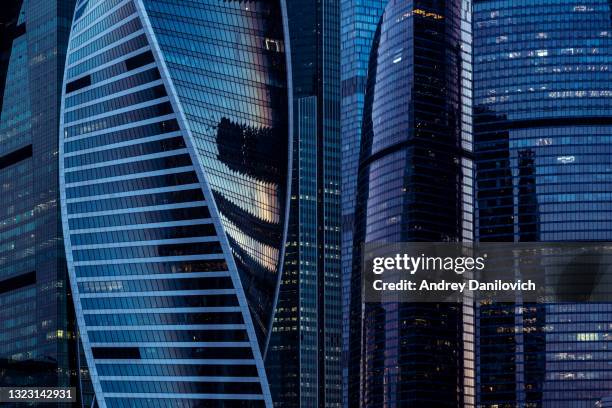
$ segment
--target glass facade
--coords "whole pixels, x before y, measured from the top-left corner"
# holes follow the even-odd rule
[[[193,407],[198,406],[247,407],[272,406],[262,355],[267,342],[283,256],[287,216],[288,173],[291,162],[289,153],[288,92],[281,6],[274,2],[256,3],[173,0],[82,0],[77,6],[73,20],[64,82],[60,158],[63,225],[70,278],[84,350],[99,407]]]
[[[569,0],[512,2],[491,0],[474,1],[474,128],[477,169],[478,215],[477,238],[482,241],[604,241],[612,240],[612,180],[610,176],[612,128],[611,82],[612,42],[611,3],[606,0],[573,1]],[[478,337],[479,407],[511,406],[576,408],[600,406],[605,397],[612,395],[612,385],[608,368],[611,304],[522,305],[481,306],[478,315]]]
[[[0,386],[76,386],[78,382],[77,350],[74,314],[71,303],[60,224],[57,153],[58,149],[57,129],[59,124],[60,89],[71,17],[75,1],[8,0],[3,2],[0,17],[0,192],[0,321]],[[13,406],[5,402],[2,407]]]
[[[469,57],[469,5],[460,1],[430,2],[392,0],[386,6],[375,33],[368,67],[362,129],[361,151],[359,156],[354,242],[458,241],[471,239],[471,164],[469,157],[471,146],[471,111],[460,103],[463,97],[469,99]],[[361,247],[354,246],[349,315],[348,406],[378,407],[395,406],[429,406],[444,407],[473,406],[473,399],[464,399],[464,323],[463,305],[449,304],[429,305],[405,303],[361,303]]]
[[[293,159],[290,211],[286,256],[271,340],[266,357],[266,361],[275,407],[339,407],[341,403],[341,281],[340,273],[341,205],[340,199],[341,169],[340,134],[340,0],[304,1],[289,0],[286,8],[288,41],[291,45],[291,69],[293,133],[292,155]]]
[[[374,33],[387,0],[341,0],[341,139],[342,179],[342,269],[343,349],[342,361],[346,363],[348,359],[349,318],[348,313],[350,302],[350,280],[352,267],[354,220],[357,179],[357,168],[359,159],[363,110],[368,64]],[[343,364],[343,406],[348,406],[348,364]]]

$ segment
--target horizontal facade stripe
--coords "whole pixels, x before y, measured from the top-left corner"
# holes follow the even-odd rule
[[[90,169],[109,166],[110,165],[129,163],[137,161],[141,161],[153,159],[188,154],[188,149],[180,148],[175,150],[159,152],[145,155],[135,156],[123,159],[111,160],[102,162],[98,162],[87,165],[79,166],[75,166],[67,169],[66,171],[74,171]],[[74,202],[75,199],[68,199],[67,202]],[[158,140],[166,139],[162,138]]]
[[[176,399],[190,399],[213,400],[264,400],[263,395],[259,394],[186,394],[164,393],[106,393],[106,398],[123,398],[127,399],[138,398],[153,398]]]
[[[100,20],[105,18],[114,11],[127,3],[132,0],[123,1],[123,2],[120,1],[110,9],[94,19],[89,23],[83,26],[82,21],[87,18],[99,7],[101,3],[104,3],[104,0],[99,0],[97,1],[93,1],[93,5],[91,3],[83,7],[91,7],[91,9],[84,13],[80,18],[73,22],[73,34],[78,33],[83,33],[94,24]]]
[[[217,236],[207,236],[203,237],[179,238],[143,241],[129,241],[114,243],[83,245],[72,245],[73,250],[95,249],[108,248],[119,248],[139,246],[159,245],[172,244],[188,243],[211,242],[216,242],[219,240]]]
[[[70,230],[70,234],[79,234],[86,233],[105,232],[116,231],[130,229],[138,229],[159,228],[177,226],[200,225],[211,224],[213,219],[209,218],[204,219],[200,218],[201,219],[195,219],[178,221],[174,221],[157,223],[137,224],[95,228]],[[139,213],[139,211],[135,211],[135,213]]]
[[[87,331],[114,331],[131,330],[135,331],[142,330],[179,331],[192,330],[243,330],[246,328],[244,324],[191,324],[187,325],[184,324],[180,325],[146,325],[138,326],[140,325],[120,326],[88,326]]]
[[[149,46],[146,42],[146,35],[143,33],[129,40],[115,45],[111,48],[91,58],[82,61],[76,65],[66,70],[67,79],[68,78],[72,79],[88,73],[96,74],[94,73],[107,64],[114,65],[123,64],[125,59],[121,57],[121,53],[125,53],[122,55],[128,55],[132,53],[141,53]]]
[[[237,306],[223,306],[219,307],[187,307],[165,308],[148,309],[144,308],[124,309],[92,309],[83,311],[84,314],[122,314],[120,313],[128,314],[146,314],[179,313],[223,313],[240,312],[241,308]]]
[[[256,382],[260,381],[259,377],[243,377],[221,376],[147,376],[99,376],[100,380],[105,381],[157,381],[164,382],[168,381],[183,382],[242,382],[240,383]]]
[[[115,259],[115,260],[86,261],[74,262],[74,266],[101,265],[117,264],[136,263],[162,262],[173,261],[182,261],[205,260],[214,260],[216,259],[225,260],[224,254],[205,254],[201,255],[179,256],[158,257],[142,258]]]
[[[118,176],[103,178],[90,179],[90,180],[71,183],[65,183],[66,188],[71,188],[111,182],[118,182],[128,180],[133,180],[148,177],[181,173],[194,171],[194,166],[183,166],[181,167],[173,167],[171,168],[146,172],[134,173]]]
[[[103,37],[107,34],[119,28],[133,20],[138,20],[138,17],[136,13],[129,15],[115,24],[108,27],[94,36],[93,36],[75,48],[70,50],[71,54],[79,51],[90,44]],[[92,27],[98,22],[102,21],[104,19],[99,19],[93,23]],[[117,10],[122,7],[120,5],[113,10]],[[81,33],[85,34],[86,30]]]
[[[69,70],[102,54],[121,45],[126,43],[131,40],[144,34],[144,30],[141,29],[137,31],[126,36],[120,40],[101,48],[90,54],[88,54],[82,58],[72,63],[66,65],[66,69]],[[122,60],[126,57],[121,56]],[[73,52],[69,53],[72,54]]]
[[[142,26],[137,18],[133,18],[120,26],[110,31],[105,31],[102,36],[72,52],[67,59],[67,63],[72,63],[85,58],[93,52],[102,47],[110,45],[119,41],[137,31],[142,29]],[[131,11],[129,6],[126,8],[118,10],[116,15],[112,17],[116,19],[118,15],[123,14],[126,19],[137,16],[133,12],[133,7]],[[98,32],[97,27],[93,27],[90,33],[94,35]],[[126,11],[132,14],[126,15]],[[89,32],[85,34],[89,35]]]
[[[94,137],[98,137],[105,134],[126,130],[163,121],[176,120],[176,116],[173,112],[165,115],[136,121],[121,125],[92,132],[71,137],[64,142],[68,143],[79,140]]]
[[[93,121],[107,118],[124,113],[130,112],[139,109],[161,104],[170,100],[168,96],[163,97],[159,98],[132,105],[119,109],[106,112],[96,115],[70,122],[65,122],[66,127],[70,128],[71,127],[87,123]]]
[[[224,277],[229,277],[231,276],[229,272],[190,272],[192,273],[170,274],[146,275],[126,275],[106,277],[101,276],[97,277],[81,277],[77,278],[77,282],[103,282],[111,280],[114,281],[147,280],[177,279],[201,278]]]
[[[174,347],[181,348],[207,347],[222,348],[226,348],[230,347],[235,348],[251,348],[251,343],[247,341],[243,342],[96,342],[92,342],[90,343],[92,347],[132,347],[136,345],[139,347],[162,347],[170,348]]]
[[[77,90],[70,93],[66,98],[67,102],[81,94],[86,92],[91,91],[109,84],[115,82],[119,81],[128,77],[134,76],[141,73],[157,67],[155,63],[150,63],[148,64],[128,71],[92,84],[86,87]],[[89,101],[94,102],[109,98],[108,95]],[[73,107],[66,107],[65,112],[71,111]],[[77,139],[79,137],[75,137],[70,139],[73,140]],[[82,105],[75,105],[76,108]]]
[[[133,139],[127,140],[123,142],[101,145],[93,148],[78,150],[65,154],[64,157],[69,157],[115,149],[127,146],[137,145],[150,142],[164,140],[182,136],[181,131],[172,131],[174,132],[163,133],[155,135]],[[66,173],[85,170],[93,168],[106,167],[125,159],[117,159],[119,160],[112,161],[100,162],[89,165],[71,167],[66,169]],[[148,155],[142,155],[131,157],[137,159],[131,161],[145,161],[141,157],[151,156],[152,154]],[[97,165],[100,163],[113,163],[113,164],[108,164],[101,166]],[[171,151],[175,152],[176,150]]]
[[[130,57],[136,56],[143,53],[147,51],[151,51],[150,46],[145,46],[130,52],[124,55],[99,65],[89,70],[83,72],[76,75],[71,76],[68,74],[66,79],[68,79],[71,81],[90,75],[97,72],[121,62]]]
[[[115,215],[131,213],[136,213],[152,211],[158,211],[171,209],[186,208],[205,206],[208,204],[204,201],[189,201],[178,203],[153,206],[137,207],[130,207],[122,209],[101,211],[96,211],[84,213],[75,213],[70,215],[68,219],[86,218],[87,217],[110,215]],[[71,235],[75,234],[79,231],[86,231],[91,232],[90,228],[85,230],[75,230],[71,231]],[[142,227],[142,225],[151,225],[149,224],[137,224],[138,228],[133,229],[147,229]],[[128,226],[121,226],[119,227],[112,227],[110,228],[124,229]],[[96,232],[102,232],[104,229],[95,228]],[[90,197],[96,197],[95,195]],[[92,199],[87,201],[93,201]]]
[[[88,298],[113,298],[136,297],[146,297],[179,296],[194,296],[199,295],[203,296],[212,295],[235,295],[235,289],[211,289],[209,290],[186,290],[164,291],[129,292],[98,293],[82,293],[78,296],[83,299]]]
[[[98,364],[128,364],[141,365],[166,364],[189,365],[219,365],[220,363],[219,359],[98,359]],[[251,365],[255,364],[255,360],[251,359],[228,359],[224,358],[222,362],[223,365]]]
[[[116,98],[136,93],[136,92],[147,89],[152,88],[159,85],[163,85],[163,81],[161,79],[157,79],[143,84],[138,86],[131,87],[122,91],[114,93],[110,95],[105,95],[98,98],[89,100],[86,102],[76,105],[74,105],[64,110],[64,113],[69,113],[85,107],[91,106],[109,99],[109,97]],[[99,87],[99,84],[105,85],[102,83],[96,83],[97,87],[89,87],[83,88],[87,90],[91,90]],[[112,77],[113,81],[106,80],[105,83],[112,83],[118,77]],[[128,73],[132,75],[127,76],[131,76],[138,73],[138,72],[128,71]],[[70,94],[72,97],[73,93]]]
[[[90,44],[101,37],[110,30],[111,31],[115,30],[121,24],[122,20],[127,20],[132,16],[137,17],[135,6],[133,2],[128,1],[115,7],[114,7],[105,18],[98,19],[89,27],[76,36],[75,36],[70,45],[69,52],[72,53],[82,48],[81,46]]]

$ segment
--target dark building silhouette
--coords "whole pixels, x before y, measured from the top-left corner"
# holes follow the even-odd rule
[[[521,6],[498,0],[475,0],[474,5],[474,142],[477,187],[476,240],[483,241],[527,242],[540,241],[608,241],[612,238],[611,155],[612,117],[610,85],[611,81],[612,42],[611,3],[607,0],[593,0],[577,3],[562,0],[530,2]],[[608,321],[612,308],[609,304],[500,304],[480,305],[477,314],[477,359],[479,406],[486,408],[510,406],[548,407],[593,407],[612,393],[607,354]]]
[[[340,0],[286,0],[286,18],[285,32],[290,48],[290,84],[292,90],[291,109],[293,122],[292,151],[293,162],[288,235],[283,274],[269,347],[265,356],[274,404],[278,407],[340,407],[342,379],[341,362],[342,342],[341,261],[341,193],[340,80]]]
[[[3,2],[0,14],[0,336],[0,386],[78,386],[77,335],[69,288],[61,230],[59,203],[57,130],[59,125],[60,93],[71,16],[74,10],[74,1],[7,0]]]
[[[452,242],[470,238],[471,192],[464,184],[471,175],[469,139],[463,139],[471,133],[469,106],[462,107],[461,99],[468,85],[462,79],[469,60],[464,60],[462,46],[469,33],[462,33],[461,22],[470,16],[461,1],[430,2],[410,1],[391,1],[386,6],[374,37],[367,80],[357,187],[353,265],[349,316],[348,407],[418,406],[454,407],[471,405],[473,395],[465,396],[464,313],[462,304],[363,303],[361,299],[361,244],[370,242],[387,243],[417,241]]]

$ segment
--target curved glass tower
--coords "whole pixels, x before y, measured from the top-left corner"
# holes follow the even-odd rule
[[[374,37],[367,77],[357,191],[355,237],[349,318],[348,407],[427,406],[445,407],[470,406],[471,401],[464,404],[462,388],[462,307],[455,304],[361,303],[361,244],[431,241],[444,242],[468,239],[463,223],[472,221],[465,212],[463,179],[471,176],[467,150],[470,144],[462,130],[471,128],[469,123],[464,123],[463,108],[460,102],[463,91],[462,73],[464,66],[461,43],[462,0],[431,3],[427,1],[393,0],[387,4]]]
[[[286,232],[290,133],[283,19],[279,2],[254,2],[195,0],[81,0],[76,7],[69,45],[64,82],[60,136],[60,178],[63,224],[68,265],[77,317],[99,407],[149,406],[164,407],[248,407],[271,406],[270,394],[262,360],[275,303]]]
[[[612,34],[611,2],[607,0],[533,0],[519,3],[493,0],[474,1],[474,92],[475,106],[474,125],[478,199],[478,239],[482,241],[611,241],[612,237]],[[479,339],[480,407],[519,406],[577,408],[600,406],[601,400],[612,395],[609,343],[612,304],[567,304],[559,305],[512,307],[496,305],[481,308],[479,315]]]

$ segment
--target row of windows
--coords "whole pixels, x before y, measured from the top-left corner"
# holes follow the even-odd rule
[[[89,314],[85,315],[85,321],[88,326],[127,326],[150,325],[183,325],[206,324],[244,324],[241,312],[215,312],[211,313],[195,312],[183,312],[181,313],[154,313],[122,314]]]
[[[103,376],[158,376],[162,377],[209,376],[234,377],[258,377],[256,365],[186,365],[174,363],[168,364],[115,364],[111,365],[103,364],[97,366],[98,375]]]
[[[273,61],[271,57],[264,47],[263,38],[256,38],[259,42],[253,47],[248,47],[239,43],[230,43],[218,38],[223,36],[232,37],[229,33],[222,31],[215,33],[217,37],[210,38],[198,36],[186,35],[192,38],[184,38],[185,34],[178,33],[175,29],[168,31],[160,31],[157,35],[158,39],[168,47],[163,51],[168,61],[177,64],[182,64],[193,67],[200,67],[204,75],[210,73],[210,77],[205,75],[204,80],[192,82],[195,83],[211,84],[212,88],[223,89],[220,85],[224,82],[230,83],[234,82],[251,81],[250,85],[243,87],[243,92],[249,88],[267,84],[274,85],[273,79],[267,74],[268,68]],[[184,63],[185,58],[189,58],[189,64]],[[227,77],[222,77],[224,71],[228,73]],[[194,27],[186,23],[185,27]],[[242,93],[235,94],[238,98]],[[207,76],[212,81],[206,81]],[[164,25],[165,21],[159,24]]]
[[[46,220],[35,219],[34,221],[14,227],[14,228],[4,230],[4,231],[0,232],[0,241],[10,240],[9,239],[13,240],[17,237],[26,236],[31,235],[30,232],[35,230],[39,226],[43,224]]]
[[[230,277],[214,277],[181,278],[180,276],[167,279],[127,280],[115,280],[101,281],[79,282],[79,293],[110,293],[133,292],[168,291],[181,290],[200,290],[233,289],[232,281]]]
[[[541,117],[557,118],[568,117],[593,117],[609,115],[611,110],[606,107],[605,103],[601,104],[600,108],[597,109],[593,107],[587,108],[588,102],[584,101],[584,105],[581,103],[577,103],[573,106],[567,106],[561,107],[551,103],[538,102],[534,103],[528,103],[506,104],[503,108],[507,110],[507,119],[512,120],[529,120]],[[542,107],[546,104],[546,108]]]
[[[106,397],[105,400],[109,408],[131,408],[145,406],[149,408],[191,408],[204,405],[209,408],[262,408],[266,407],[266,403],[262,400],[251,400],[219,399],[210,400],[173,398],[166,399],[162,398],[124,398]]]
[[[69,172],[65,173],[65,177],[66,183],[70,183],[114,177],[163,170],[169,170],[178,167],[184,167],[191,166],[191,160],[188,154],[171,156],[141,161],[124,163],[110,166],[100,167],[73,172]]]
[[[259,382],[242,382],[238,383],[222,382],[205,383],[203,382],[180,382],[176,381],[160,382],[146,381],[148,382],[134,381],[101,381],[101,385],[104,392],[109,393],[163,393],[186,394],[261,394],[261,387]]]
[[[162,296],[146,297],[86,298],[80,299],[84,310],[117,309],[144,309],[195,307],[223,307],[238,306],[238,301],[235,295],[190,295],[172,296],[166,295]]]
[[[106,99],[101,102],[71,111],[65,114],[65,122],[67,123],[101,114],[153,100],[167,96],[165,89],[163,85],[158,85],[153,87],[144,89],[136,92],[110,99]]]
[[[77,94],[65,97],[65,109],[68,109],[77,105],[79,105],[116,93],[134,88],[154,81],[158,81],[161,77],[157,68],[151,68],[94,88],[87,90]],[[91,78],[91,76],[82,78]]]
[[[607,49],[609,34],[601,35],[601,32],[587,31],[578,31],[574,37],[570,39],[566,37],[562,31],[558,30],[556,36],[552,36],[550,31],[543,33],[513,31],[502,35],[486,37],[476,42],[474,46],[479,48],[479,58],[488,59],[489,53],[496,52],[510,52],[510,57],[515,57],[521,55],[526,55],[541,58],[550,56],[555,54],[568,55],[588,54],[599,53]],[[592,39],[592,42],[585,42],[585,39]],[[546,38],[538,38],[538,35],[542,35]]]
[[[494,18],[507,11],[511,11],[518,14],[528,14],[531,9],[535,9],[542,13],[546,13],[547,10],[562,10],[567,13],[587,13],[605,6],[606,3],[598,0],[589,0],[578,3],[574,0],[557,0],[553,3],[545,1],[517,0],[516,1],[508,0],[489,0],[485,1],[479,1],[473,12],[480,12],[488,10],[487,14]],[[531,7],[526,9],[527,4]]]
[[[196,255],[205,254],[222,254],[221,246],[219,242],[198,242],[197,243],[175,244],[146,246],[90,249],[84,250],[73,250],[73,257],[74,261],[110,260],[123,259],[180,256]]]
[[[147,50],[126,59],[123,59],[118,62],[100,70],[92,72],[89,76],[91,77],[91,84],[95,84],[119,75],[139,68],[150,64],[155,61],[152,52],[146,46]]]
[[[95,358],[100,359],[182,359],[198,360],[201,359],[209,360],[250,359],[254,358],[251,348],[247,345],[240,347],[215,347],[211,346],[203,347],[177,347],[179,348],[165,347],[113,348],[101,347],[93,347],[92,351]],[[102,362],[97,363],[102,366]]]
[[[79,49],[70,53],[68,59],[68,64],[72,64],[99,50],[104,48],[142,29],[142,26],[138,18],[132,18],[131,20],[119,27],[107,33]]]
[[[77,140],[64,142],[65,153],[69,153],[73,152],[122,142],[174,132],[180,130],[176,119],[171,119],[139,126],[97,135],[93,137],[87,137]]]
[[[186,147],[182,136],[159,140],[138,144],[100,151],[67,157],[64,158],[65,167],[67,168],[122,159],[137,156],[142,156],[157,153],[182,149]]]
[[[97,7],[91,11],[73,26],[72,31],[73,33],[77,33],[104,14],[122,2],[124,0],[106,0],[104,1],[100,1],[93,3],[88,4],[86,7],[90,8],[95,5],[97,5]]]
[[[218,276],[226,275],[228,268],[226,262],[222,259],[213,259],[209,260],[202,260],[175,262],[134,263],[79,266],[75,267],[77,277],[125,276],[157,274],[169,274],[182,273],[201,272],[218,273]]]
[[[594,46],[605,45],[606,39],[612,37],[612,33],[604,31],[595,32],[591,30],[578,31],[574,31],[573,36],[573,41],[568,39],[563,27],[554,27],[551,29],[541,31],[531,30],[523,30],[519,29],[510,31],[506,31],[506,28],[498,27],[494,29],[482,28],[479,31],[486,35],[475,38],[473,45],[476,47],[487,47],[486,50],[501,47],[508,44],[530,44],[526,46],[515,47],[522,50],[529,49],[539,49],[541,45],[547,46],[551,44],[555,47],[561,45],[567,47],[573,47],[577,44],[576,39],[582,40],[591,37],[594,41],[589,45]],[[584,42],[581,46],[587,46]]]
[[[87,5],[91,2],[88,0],[78,0],[77,2],[75,15],[74,16],[74,21],[76,21],[82,17],[85,12],[88,8]],[[92,0],[91,3],[94,4],[97,2],[94,0]]]
[[[569,25],[576,27],[573,32],[586,29],[590,29],[596,24],[603,26],[610,23],[601,17],[609,15],[609,10],[595,14],[577,14],[565,12],[555,13],[548,11],[544,13],[537,13],[533,12],[528,15],[518,16],[514,18],[508,18],[489,20],[484,20],[476,13],[476,17],[474,20],[474,26],[476,29],[499,35],[502,31],[507,32],[508,28],[512,26],[512,31],[518,32],[523,31],[535,31],[537,26],[540,32],[545,32],[565,27]],[[535,7],[531,6],[522,8],[530,11]]]
[[[66,188],[66,196],[68,199],[80,197],[94,196],[107,194],[142,190],[163,187],[197,183],[198,179],[194,171],[180,173],[166,174],[158,176],[122,180],[119,182],[115,181],[103,183]]]
[[[73,214],[122,209],[144,207],[198,201],[205,201],[201,188],[194,189],[190,185],[191,189],[177,191],[122,197],[102,199],[92,199],[95,201],[84,201],[68,204],[68,213]]]
[[[174,330],[170,331],[154,330],[107,331],[88,330],[89,339],[93,343],[111,342],[115,343],[120,342],[207,342],[226,341],[230,342],[239,341],[248,341],[247,331],[243,330]]]
[[[78,105],[113,94],[143,85],[148,84],[154,81],[158,83],[160,78],[159,72],[155,67],[118,80],[83,92],[68,98],[66,98],[66,109],[73,106]],[[166,96],[165,92],[162,96]]]
[[[69,47],[73,49],[83,44],[90,39],[106,30],[112,26],[124,20],[129,16],[136,12],[133,2],[130,1],[104,18],[73,38]]]
[[[271,90],[260,90],[253,86],[248,87],[242,92],[238,90],[238,85],[229,83],[216,85],[217,90],[202,90],[193,85],[185,88],[185,82],[181,79],[175,79],[175,85],[181,97],[186,113],[196,116],[200,120],[215,121],[215,117],[232,117],[236,120],[251,124],[255,127],[264,126],[270,126],[274,125],[270,104],[259,99],[263,96],[269,94]],[[241,97],[230,94],[231,90],[242,93],[254,94],[254,99],[249,96]],[[187,75],[179,71],[175,77],[180,78]],[[215,116],[203,114],[211,111],[215,112]],[[280,102],[284,99],[279,96],[276,102]],[[257,109],[252,108],[257,105]]]
[[[65,128],[65,138],[68,138],[80,135],[94,132],[143,120],[150,119],[155,117],[167,115],[173,113],[171,105],[168,101],[157,105],[149,106],[131,111],[118,114],[72,126]]]
[[[516,92],[506,93],[501,96],[491,96],[484,98],[475,98],[475,103],[485,105],[496,104],[501,107],[508,107],[508,109],[527,110],[529,105],[535,108],[546,109],[553,105],[562,108],[570,106],[585,107],[584,111],[596,111],[601,109],[601,105],[606,106],[607,98],[612,97],[612,91],[608,90],[591,90],[585,87],[589,85],[583,84],[578,91],[572,91],[566,90],[572,86],[564,86],[559,90],[549,90],[541,91],[537,90],[523,91],[517,90]],[[522,101],[522,106],[518,103]]]
[[[137,213],[132,213],[70,219],[69,226],[71,230],[117,226],[124,226],[129,225],[168,222],[183,220],[208,219],[210,215],[208,207],[197,207],[177,209],[152,211]]]
[[[98,232],[86,234],[75,234],[70,237],[72,245],[86,245],[135,241],[142,241],[168,239],[196,237],[215,236],[216,232],[213,224],[205,224],[201,225],[194,225],[176,226],[164,228],[154,228]]]
[[[9,292],[0,296],[0,306],[5,306],[10,304],[16,302],[30,301],[36,294],[36,287],[30,287]]]
[[[232,4],[216,3],[206,3],[190,1],[158,1],[146,3],[148,13],[157,25],[162,21],[170,22],[175,26],[183,27],[198,22],[206,22],[208,25],[222,29],[229,35],[233,29],[241,34],[265,36],[265,31],[269,25],[266,18],[273,11],[270,3],[254,4],[247,14],[243,9]],[[231,37],[225,41],[230,44]],[[202,29],[197,33],[202,35]]]
[[[476,81],[480,81],[478,86],[474,92],[474,97],[478,99],[486,97],[496,96],[501,100],[505,95],[526,92],[533,93],[536,89],[549,91],[547,97],[557,99],[561,97],[571,97],[572,95],[593,96],[593,97],[606,95],[607,90],[600,90],[601,81],[608,81],[612,77],[612,73],[604,72],[571,72],[567,73],[557,72],[534,72],[531,70],[510,83],[508,83],[508,77],[512,77],[520,75],[519,70],[510,69],[504,71],[509,75],[505,76],[501,76],[494,80],[486,80],[490,74],[480,74],[481,78],[476,78]],[[565,92],[571,89],[579,90],[585,92]],[[587,93],[587,89],[595,89]]]
[[[101,53],[68,69],[67,74],[67,78],[73,78],[119,57],[142,48],[148,45],[145,34],[142,34],[125,42],[124,42],[117,46]]]

